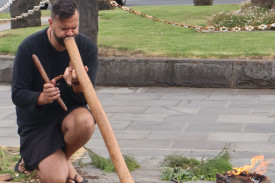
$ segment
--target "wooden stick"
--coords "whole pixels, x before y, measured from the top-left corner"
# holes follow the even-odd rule
[[[75,70],[87,102],[97,123],[106,145],[119,177],[121,183],[135,183],[131,175],[125,162],[119,147],[115,136],[109,121],[105,112],[101,104],[98,99],[90,79],[86,71],[85,71],[83,63],[77,46],[74,37],[68,37],[64,41],[72,63]]]
[[[38,58],[34,53],[32,56],[33,60],[37,67],[42,77],[45,82],[46,83],[50,83],[50,80],[41,63]],[[65,104],[61,98],[59,98],[61,97],[57,98],[57,101],[64,110],[67,111],[67,108]]]
[[[63,75],[58,75],[60,76],[56,76],[55,78],[52,78],[56,81],[57,81],[63,78]]]

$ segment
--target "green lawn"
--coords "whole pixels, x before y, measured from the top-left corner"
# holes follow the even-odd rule
[[[11,13],[6,12],[4,13],[0,13],[0,19],[5,18],[9,19],[10,17],[11,19],[10,14]],[[41,15],[44,16],[50,16],[50,10],[41,10]]]
[[[242,57],[264,57],[273,58],[275,55],[275,48],[271,40],[275,40],[275,32],[271,31],[267,32],[260,31],[248,32],[206,33],[198,33],[196,30],[177,27],[154,21],[124,11],[117,8],[114,10],[99,12],[99,24],[98,47],[104,47],[115,48],[120,50],[141,51],[145,54],[156,56],[182,57],[197,58],[219,58]],[[133,7],[134,10],[163,19],[191,25],[200,25],[205,26],[210,16],[221,11],[239,10],[239,5],[193,6],[151,6]],[[31,28],[0,32],[0,54],[14,54],[21,41],[28,35],[45,27],[39,27],[35,28]]]

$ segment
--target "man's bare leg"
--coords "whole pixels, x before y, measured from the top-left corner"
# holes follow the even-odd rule
[[[95,123],[92,115],[87,109],[83,108],[79,108],[74,110],[64,118],[62,125],[62,133],[64,134],[64,138],[66,145],[65,149],[66,153],[60,149],[40,162],[38,166],[38,175],[43,183],[62,183],[69,182],[67,183],[82,182],[82,176],[76,176],[77,172],[70,161],[70,157],[89,140],[93,132],[95,127]],[[76,179],[75,182],[73,179]]]
[[[60,149],[58,149],[58,150],[46,158],[44,159],[39,163],[37,172],[40,179],[42,183],[63,183],[67,182],[67,179],[69,175],[69,168],[65,153]]]
[[[75,178],[77,182],[82,182],[82,177],[78,176],[76,176],[77,172],[71,163],[70,158],[77,150],[87,143],[89,139],[90,139],[95,128],[95,123],[92,115],[87,109],[83,108],[78,108],[74,110],[68,115],[67,115],[63,121],[62,126],[62,132],[64,135],[64,139],[66,144],[65,151],[66,158],[68,162],[69,172],[68,178],[70,179],[74,179]]]

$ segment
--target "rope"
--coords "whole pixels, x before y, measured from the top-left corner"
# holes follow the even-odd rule
[[[183,24],[167,20],[165,20],[155,17],[139,12],[125,6],[122,6],[117,3],[117,2],[112,0],[111,2],[110,2],[112,6],[117,7],[123,10],[133,14],[138,15],[145,18],[150,19],[156,22],[160,22],[178,27],[181,27],[195,29],[199,32],[212,32],[216,31],[221,32],[230,32],[228,31],[234,32],[245,31],[260,30],[264,30],[272,28],[275,28],[275,23],[271,24],[262,24],[258,26],[253,26],[237,27],[229,28],[222,26],[224,27],[218,27],[210,26],[204,27],[196,25]]]
[[[1,19],[0,18],[0,23],[3,22],[9,22],[13,20],[15,21],[18,20],[28,17],[29,15],[33,15],[35,11],[40,11],[40,8],[46,5],[44,4],[46,3],[50,3],[50,0],[44,0],[40,2],[39,6],[34,6],[33,9],[29,10],[25,13],[20,14],[22,15],[16,16],[13,18],[5,19],[7,18]],[[5,5],[4,6],[2,6],[6,8],[12,4],[13,3],[9,3],[10,1],[14,2],[12,1],[16,1],[14,0],[9,0],[9,2]],[[8,4],[10,5],[6,6]]]
[[[156,22],[160,22],[178,27],[181,27],[195,29],[199,32],[212,32],[216,31],[221,32],[230,32],[228,31],[234,32],[245,31],[260,30],[264,30],[272,28],[275,28],[275,23],[271,24],[262,24],[258,26],[253,26],[237,27],[229,28],[222,26],[224,27],[218,27],[210,26],[204,27],[196,25],[183,24],[167,20],[165,20],[145,14],[127,7],[119,5],[116,1],[111,0],[104,0],[109,2],[113,7],[117,7],[123,10],[145,18],[150,19]],[[22,19],[29,16],[29,15],[33,15],[35,11],[39,11],[41,7],[45,6],[45,3],[50,3],[50,0],[43,0],[45,1],[41,1],[39,6],[34,6],[33,10],[29,10],[25,13],[22,13],[22,14],[13,18],[8,19],[4,18],[5,19],[0,19],[0,23],[3,22],[9,22],[13,20],[15,21],[19,19]],[[3,11],[9,7],[15,0],[9,0],[1,9],[0,7],[0,12]]]
[[[0,12],[4,11],[5,10],[9,7],[10,7],[10,6],[13,2],[14,1],[16,0],[9,0],[4,6],[0,8]]]

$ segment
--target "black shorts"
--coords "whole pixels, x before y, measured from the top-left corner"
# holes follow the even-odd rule
[[[19,133],[20,137],[20,153],[22,158],[23,158],[26,170],[31,171],[38,168],[38,164],[44,159],[55,152],[56,150],[61,149],[65,150],[65,143],[63,135],[61,129],[62,123],[65,117],[76,108],[83,107],[89,110],[86,106],[78,106],[76,107],[70,108],[67,112],[62,114],[58,116],[55,116],[46,122],[44,122],[41,124],[33,126],[25,126],[21,128]]]

